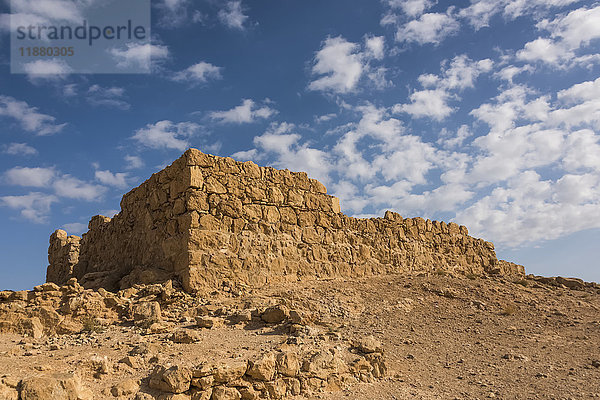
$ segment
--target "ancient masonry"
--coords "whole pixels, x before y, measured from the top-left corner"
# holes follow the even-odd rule
[[[74,276],[87,288],[121,289],[140,283],[155,283],[178,277],[186,291],[199,291],[220,286],[225,282],[255,286],[312,277],[357,277],[384,273],[439,270],[477,274],[524,274],[524,267],[496,259],[493,243],[468,236],[467,227],[419,218],[403,218],[396,213],[387,212],[383,218],[361,219],[349,217],[341,213],[338,199],[327,194],[324,185],[301,172],[297,173],[205,154],[191,148],[170,166],[159,172],[123,197],[120,211],[113,219],[97,215],[90,220],[88,232],[80,238],[58,229],[50,238],[47,281],[62,284]]]

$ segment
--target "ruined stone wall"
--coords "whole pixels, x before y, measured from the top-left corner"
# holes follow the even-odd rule
[[[111,220],[96,216],[90,223],[90,231],[81,238],[79,261],[73,268],[73,275],[89,286],[127,286],[143,280],[148,283],[170,275],[180,278],[185,289],[191,291],[218,286],[225,280],[252,285],[260,285],[283,281],[292,281],[306,277],[352,277],[403,271],[425,271],[439,269],[469,273],[523,273],[521,266],[498,261],[491,243],[470,237],[465,227],[420,218],[404,219],[399,214],[388,212],[384,218],[358,219],[341,214],[338,199],[327,194],[324,185],[304,174],[258,166],[251,162],[237,162],[230,158],[214,157],[192,149],[172,164],[126,195],[121,203],[122,211]],[[57,258],[51,245],[49,259]],[[50,259],[51,269],[57,270]]]

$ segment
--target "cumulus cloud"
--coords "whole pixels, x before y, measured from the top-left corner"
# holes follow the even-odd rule
[[[114,173],[108,170],[96,170],[95,173],[95,178],[103,184],[105,185],[112,186],[118,188],[128,188],[128,173]]]
[[[140,156],[130,155],[125,155],[124,159],[126,163],[126,169],[137,169],[142,168],[145,164],[143,160]]]
[[[423,74],[419,76],[418,80],[425,89],[421,90],[415,91],[409,95],[410,103],[402,104],[398,104],[393,107],[394,113],[407,113],[416,118],[422,118],[427,117],[439,121],[443,120],[451,114],[454,110],[448,103],[451,98],[457,99],[460,97],[454,92],[461,92],[468,88],[473,88],[476,80],[481,74],[486,73],[492,70],[493,61],[486,59],[474,61],[465,55],[460,55],[453,58],[450,62],[443,61],[440,75],[428,74]]]
[[[55,123],[56,118],[46,114],[40,113],[36,107],[29,106],[26,102],[17,100],[13,97],[0,95],[0,117],[8,117],[18,122],[25,131],[32,132],[39,136],[50,135],[61,131],[66,125],[66,123],[60,124]]]
[[[524,48],[517,52],[517,59],[532,63],[538,61],[562,68],[568,68],[573,65],[584,63],[593,62],[595,58],[577,53],[581,50],[585,52],[587,46],[594,40],[600,38],[600,6],[592,8],[581,8],[574,10],[563,16],[559,16],[552,20],[543,20],[537,24],[538,29],[548,32],[548,37],[540,37],[525,44]]]
[[[409,97],[410,103],[404,104],[397,104],[393,109],[395,113],[405,112],[416,118],[428,117],[440,121],[445,118],[453,112],[453,108],[449,107],[447,103],[449,95],[445,90],[439,89],[435,89],[433,90],[424,90],[412,92]]]
[[[242,1],[240,0],[234,0],[232,1],[227,1],[224,5],[222,9],[218,13],[218,17],[222,23],[228,27],[233,29],[244,30],[245,26],[244,25],[248,18],[248,16],[243,14]]]
[[[106,187],[86,182],[67,174],[66,174],[55,180],[52,184],[56,194],[61,197],[90,201],[98,201],[106,192]]]
[[[310,82],[308,88],[309,90],[343,94],[354,91],[365,74],[370,74],[370,80],[380,87],[385,80],[385,68],[373,69],[370,64],[372,60],[380,60],[384,58],[385,43],[383,37],[371,36],[366,36],[364,45],[347,41],[344,37],[339,36],[326,38],[321,48],[315,55],[311,72],[317,78]]]
[[[57,196],[36,192],[30,192],[29,194],[16,196],[4,196],[0,197],[0,204],[1,204],[12,209],[19,210],[22,217],[36,223],[46,223],[48,220],[48,216],[52,204],[58,201]]]
[[[235,124],[252,123],[262,119],[267,119],[276,114],[277,114],[277,111],[266,104],[257,104],[254,100],[248,99],[243,99],[242,104],[229,110],[221,111],[213,111],[208,114],[209,118],[220,123],[231,123]]]
[[[100,106],[119,109],[122,110],[127,110],[131,107],[129,103],[124,100],[125,96],[125,89],[118,87],[105,87],[95,84],[90,86],[86,95],[86,99],[88,103],[94,106]]]
[[[453,35],[459,31],[460,24],[452,14],[452,9],[449,9],[448,13],[427,13],[420,16],[419,19],[415,19],[403,25],[399,26],[396,32],[395,37],[397,42],[416,43],[420,45],[431,43],[437,45],[447,37]]]
[[[140,144],[146,147],[156,149],[173,149],[183,151],[190,147],[190,143],[188,139],[195,134],[200,131],[200,125],[190,122],[175,123],[168,120],[163,120],[153,124],[149,124],[145,127],[137,130],[131,138],[135,140]]]
[[[8,184],[29,187],[48,187],[57,174],[54,168],[42,168],[38,167],[34,168],[24,167],[14,167],[4,173],[4,178]]]
[[[403,13],[410,17],[415,17],[419,16],[432,6],[434,5],[434,2],[430,0],[383,0],[390,8],[395,9],[401,9]]]
[[[11,143],[3,146],[3,153],[13,155],[22,155],[29,156],[38,154],[38,151],[34,148],[25,143]]]
[[[112,48],[108,50],[109,54],[113,57],[118,68],[125,69],[138,68],[143,71],[150,72],[154,63],[157,63],[165,59],[169,56],[168,46],[151,44],[128,43],[124,48]]]
[[[580,0],[472,0],[470,5],[464,8],[459,11],[459,16],[465,19],[477,30],[483,27],[489,26],[490,19],[494,16],[500,14],[507,20],[513,20],[521,16],[533,14],[542,14],[554,8],[561,8],[577,2]]]
[[[65,79],[73,70],[64,60],[56,59],[50,60],[37,60],[23,64],[23,68],[29,79],[32,83],[37,83],[41,81],[48,80],[56,81]]]
[[[222,68],[211,64],[206,62],[200,62],[174,74],[172,78],[175,82],[176,81],[194,84],[195,83],[206,83],[210,79],[218,80],[222,78],[221,72]]]

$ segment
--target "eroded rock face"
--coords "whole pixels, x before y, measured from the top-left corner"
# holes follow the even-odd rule
[[[121,212],[112,219],[101,216],[93,217],[89,224],[89,231],[80,239],[57,230],[50,239],[47,281],[62,284],[73,276],[87,288],[123,289],[138,283],[148,284],[178,277],[187,291],[199,291],[219,287],[224,280],[255,286],[282,281],[294,281],[303,277],[354,277],[395,272],[443,270],[472,273],[524,274],[523,267],[497,260],[493,244],[469,236],[467,227],[419,218],[405,219],[393,212],[386,212],[384,218],[362,219],[351,218],[341,213],[338,199],[327,194],[324,185],[302,173],[296,173],[205,154],[191,148],[179,159],[124,196],[121,202]]]

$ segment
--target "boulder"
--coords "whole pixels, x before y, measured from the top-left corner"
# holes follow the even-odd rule
[[[151,374],[149,382],[149,386],[154,389],[172,393],[182,393],[188,390],[190,387],[192,376],[191,370],[185,367],[177,366],[173,366],[169,368],[166,368],[162,366],[157,366]]]
[[[258,380],[263,381],[268,381],[272,380],[276,372],[276,363],[275,354],[269,353],[264,355],[258,359],[250,363],[250,366],[247,371],[246,374],[251,377]]]

